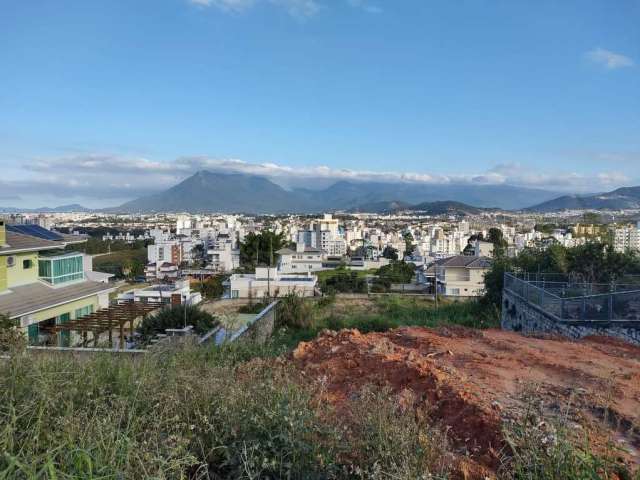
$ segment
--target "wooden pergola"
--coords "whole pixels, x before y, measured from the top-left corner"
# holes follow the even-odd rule
[[[130,335],[134,334],[134,321],[138,318],[164,306],[162,305],[147,304],[130,302],[123,304],[113,305],[77,319],[53,326],[49,329],[53,333],[57,333],[65,331],[72,331],[81,332],[83,339],[83,347],[86,347],[88,343],[88,333],[92,331],[94,345],[95,347],[99,335],[106,331],[108,335],[109,346],[113,348],[113,330],[118,327],[119,333],[119,345],[121,349],[125,349],[125,329],[128,325]]]

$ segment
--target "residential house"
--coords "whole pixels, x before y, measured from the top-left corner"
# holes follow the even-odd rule
[[[279,272],[276,268],[258,267],[254,274],[233,274],[223,284],[225,291],[224,298],[251,298],[260,299],[266,296],[271,297],[280,297],[290,293],[295,293],[300,296],[309,297],[314,295],[315,289],[317,282],[317,277],[308,272],[304,273],[290,274],[286,274]]]
[[[0,219],[0,312],[15,320],[18,328],[28,336],[29,343],[34,345],[43,344],[69,345],[74,341],[68,332],[56,334],[50,332],[51,327],[86,315],[109,305],[109,294],[116,288],[108,283],[108,279],[95,272],[85,272],[86,261],[83,253],[65,251],[65,246],[87,240],[55,233],[35,225],[6,226],[4,221]],[[99,281],[89,280],[96,277]]]
[[[492,262],[492,258],[481,256],[474,256],[459,255],[437,260],[428,267],[425,272],[427,283],[435,283],[439,294],[455,297],[473,297],[482,296],[484,289],[484,275],[491,268]]]
[[[293,273],[300,273],[318,271],[323,269],[323,254],[322,250],[313,247],[309,247],[297,242],[295,251],[289,248],[280,249],[276,252],[279,256],[278,267],[278,272],[286,274]]]
[[[118,295],[117,300],[119,304],[131,302],[137,303],[166,305],[170,304],[174,305],[179,304],[195,305],[203,301],[200,292],[191,292],[189,280],[178,280],[172,284],[156,285],[132,290]]]

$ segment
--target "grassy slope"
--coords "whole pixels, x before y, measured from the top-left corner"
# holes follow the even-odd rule
[[[397,409],[397,400],[386,391],[366,390],[346,407],[351,414],[334,414],[316,394],[318,386],[307,383],[285,362],[271,360],[302,338],[312,338],[321,328],[359,328],[364,331],[376,331],[407,324],[433,326],[454,323],[480,327],[492,325],[479,317],[476,304],[444,304],[436,311],[432,303],[410,298],[386,297],[374,301],[348,302],[340,300],[314,305],[306,304],[301,312],[308,315],[302,326],[285,328],[268,346],[237,345],[208,349],[167,350],[136,360],[102,354],[81,362],[64,357],[17,356],[0,364],[0,479],[191,478],[391,479],[446,478],[447,441],[439,427]],[[547,436],[536,435],[536,424],[511,425],[511,442],[514,453],[507,458],[500,476],[505,479],[610,479],[610,461],[573,447],[559,428],[555,441],[549,445]]]
[[[145,248],[139,249],[131,249],[114,252],[110,254],[97,256],[93,258],[93,266],[94,270],[107,273],[117,273],[127,261],[132,260],[139,261],[142,265],[146,264],[147,256],[147,252]]]

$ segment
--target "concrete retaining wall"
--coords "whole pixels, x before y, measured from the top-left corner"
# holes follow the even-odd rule
[[[263,344],[270,338],[273,333],[276,324],[277,308],[279,301],[273,302],[258,314],[254,320],[243,329],[237,332],[231,337],[229,341],[249,341],[253,343]]]
[[[588,336],[594,335],[615,337],[640,346],[640,321],[573,321],[559,320],[536,306],[528,302],[518,295],[508,290],[503,290],[501,322],[502,328],[528,334],[539,333],[549,333],[562,335],[574,339],[578,339]]]

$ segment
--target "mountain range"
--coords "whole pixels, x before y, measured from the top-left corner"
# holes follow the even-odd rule
[[[163,192],[133,200],[118,207],[107,209],[112,212],[180,212],[205,213],[209,212],[265,214],[270,213],[311,213],[331,210],[356,211],[377,203],[379,207],[384,203],[394,202],[399,206],[409,206],[452,199],[476,207],[510,209],[519,209],[555,198],[557,193],[541,190],[502,185],[430,185],[422,183],[405,183],[358,181],[339,181],[323,190],[299,189],[287,190],[264,177],[242,174],[201,171]]]
[[[588,195],[565,195],[533,206],[526,209],[527,211],[538,212],[542,213],[572,209],[595,210],[606,210],[640,209],[640,186],[626,187],[619,188],[610,192]]]
[[[57,213],[65,212],[141,213],[164,212],[274,214],[281,213],[316,213],[326,211],[389,213],[405,210],[419,211],[431,215],[451,214],[458,215],[471,215],[480,213],[483,209],[518,210],[541,213],[571,209],[608,209],[615,210],[640,208],[640,186],[619,188],[611,192],[588,195],[564,195],[544,190],[505,185],[459,185],[445,184],[431,185],[422,183],[400,182],[339,181],[326,188],[314,190],[306,188],[286,189],[265,177],[247,174],[200,171],[165,191],[133,200],[116,207],[94,210],[76,204],[32,209],[0,208],[0,213],[27,212]]]
[[[64,205],[56,207],[44,207],[28,209],[23,208],[9,207],[0,207],[0,213],[53,213],[90,212],[93,210],[77,204],[71,204],[69,205]]]

